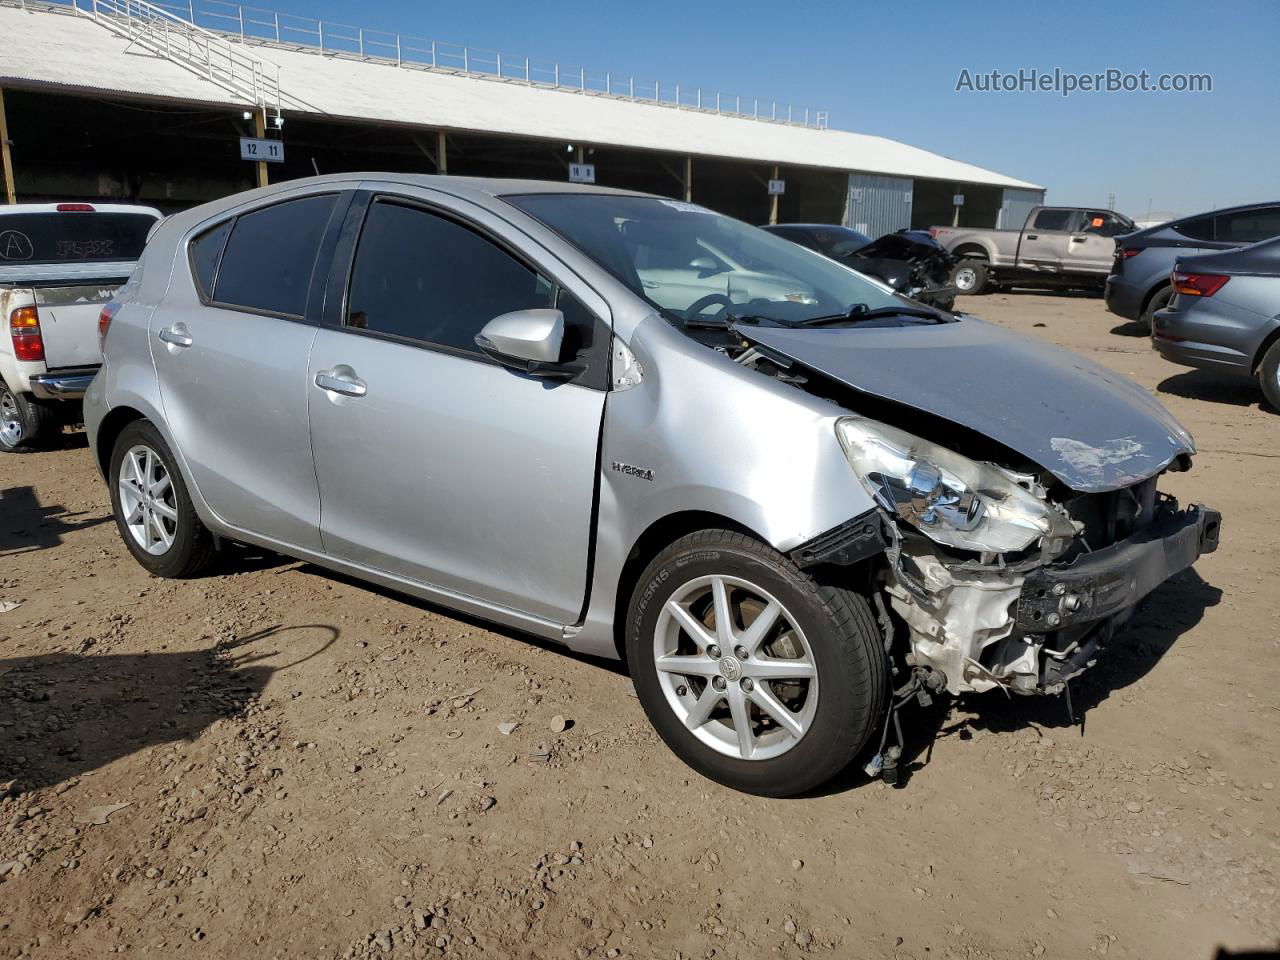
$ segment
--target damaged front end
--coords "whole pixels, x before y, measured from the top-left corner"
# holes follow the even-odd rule
[[[836,432],[855,476],[875,501],[885,562],[879,587],[908,636],[904,651],[899,628],[895,652],[932,691],[1055,694],[1093,661],[1146,594],[1217,547],[1220,514],[1199,505],[1184,509],[1155,488],[1160,474],[1188,469],[1194,448],[1190,435],[1141,387],[1086,360],[966,316],[930,326],[804,330],[734,327],[745,348],[737,361],[830,400],[847,412],[836,421]]]
[[[1157,494],[1155,476],[1110,493],[1079,493],[1034,474],[972,459],[894,428],[853,416],[838,422],[837,432],[856,473],[880,505],[887,560],[882,587],[909,634],[905,662],[910,668],[931,673],[929,688],[954,694],[1002,689],[1019,694],[1054,694],[1089,665],[1149,592],[1217,546],[1220,515],[1198,505],[1182,511],[1173,498]]]

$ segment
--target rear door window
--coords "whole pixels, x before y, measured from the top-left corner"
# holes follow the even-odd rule
[[[1033,226],[1035,230],[1054,232],[1064,232],[1069,229],[1073,215],[1073,211],[1069,210],[1050,209],[1041,211],[1037,214]]]
[[[1253,243],[1280,235],[1280,207],[1268,207],[1217,216],[1217,240],[1241,243]]]
[[[220,305],[299,319],[305,316],[308,291],[321,240],[336,201],[336,195],[326,194],[290,200],[240,215],[235,221],[217,269],[213,300]]]
[[[141,254],[149,231],[156,222],[155,216],[143,214],[76,211],[72,212],[43,212],[0,215],[0,265],[90,262],[135,261]]]

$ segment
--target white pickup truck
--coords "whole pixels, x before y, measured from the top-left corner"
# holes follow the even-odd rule
[[[1012,285],[1047,288],[1083,288],[1101,291],[1114,259],[1115,238],[1137,229],[1132,220],[1111,210],[1098,208],[1034,206],[1021,228],[1008,230],[941,226],[930,227],[929,234],[958,260],[952,274],[952,283],[960,293],[973,295]]]
[[[80,400],[100,365],[99,315],[117,289],[127,281],[153,227],[162,216],[157,209],[142,206],[78,203],[0,205],[0,452],[13,452],[38,446],[60,432],[63,424],[79,420]]]

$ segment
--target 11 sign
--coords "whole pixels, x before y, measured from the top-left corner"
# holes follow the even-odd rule
[[[284,151],[283,142],[276,140],[241,137],[240,142],[240,155],[243,160],[278,163],[284,162]]]

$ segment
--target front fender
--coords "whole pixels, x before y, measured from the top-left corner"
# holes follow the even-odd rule
[[[608,395],[602,440],[600,490],[595,554],[589,608],[581,631],[569,641],[576,649],[599,655],[615,655],[613,624],[618,583],[632,548],[653,525],[672,515],[694,512],[722,517],[751,532],[783,553],[873,508],[873,501],[856,479],[837,440],[833,426],[843,411],[830,403],[737,364],[721,354],[692,341],[655,316],[638,326],[629,346],[645,372],[640,386]]]

